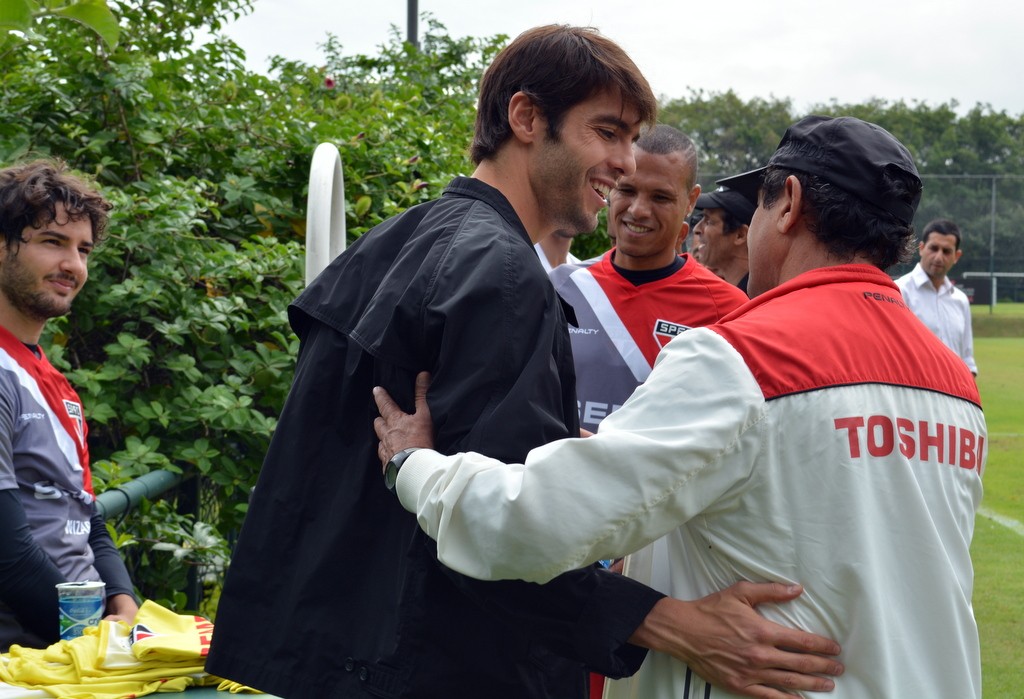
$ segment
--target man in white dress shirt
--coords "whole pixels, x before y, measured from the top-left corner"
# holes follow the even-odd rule
[[[956,287],[947,275],[962,255],[960,229],[953,221],[937,218],[924,227],[919,245],[920,261],[911,272],[896,280],[906,303],[919,319],[947,346],[961,357],[976,377],[978,371],[973,352],[973,337],[969,301],[965,293]]]

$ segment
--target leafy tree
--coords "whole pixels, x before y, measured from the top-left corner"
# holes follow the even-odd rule
[[[1024,115],[1015,117],[979,104],[960,117],[957,102],[932,106],[918,102],[871,100],[863,104],[826,103],[812,106],[807,113],[854,116],[882,125],[904,143],[913,154],[926,186],[915,222],[919,228],[933,218],[944,217],[958,221],[964,234],[964,258],[955,270],[958,275],[966,271],[1021,271],[1024,267]],[[705,190],[714,187],[714,179],[761,166],[774,151],[787,126],[806,115],[794,112],[790,100],[740,100],[733,92],[709,93],[694,90],[688,97],[669,101],[661,110],[660,120],[686,132],[697,142],[701,159],[700,181]],[[1005,298],[1024,297],[1024,284],[1005,279],[999,284]],[[911,264],[889,270],[895,274],[908,270]],[[993,216],[993,181],[996,195],[996,208]],[[995,256],[990,255],[994,238]]]
[[[662,107],[659,120],[677,128],[691,137],[698,147],[702,185],[705,190],[712,189],[714,179],[760,167],[774,151],[787,127],[793,122],[791,101],[755,99],[746,104],[731,90],[724,93],[707,93],[702,90],[691,90],[689,97],[672,100]]]
[[[13,35],[0,54],[0,163],[40,155],[57,155],[96,179],[116,205],[108,237],[93,256],[90,279],[70,316],[49,323],[48,354],[80,390],[87,409],[94,466],[99,487],[113,485],[156,468],[182,469],[203,479],[202,516],[226,539],[237,529],[290,382],[297,345],[287,326],[286,306],[301,290],[306,187],[312,150],[322,141],[336,143],[345,163],[348,230],[353,238],[390,215],[436,195],[452,175],[467,172],[476,80],[501,40],[449,39],[439,24],[429,21],[421,52],[405,46],[395,31],[376,57],[348,56],[334,38],[327,41],[323,68],[277,59],[269,77],[246,71],[241,50],[225,38],[194,48],[190,32],[202,27],[213,30],[251,5],[237,0],[187,0],[175,3],[118,1],[112,4],[124,30],[115,48],[90,29],[40,11],[23,39]],[[223,547],[208,544],[211,533],[175,516],[168,502],[129,515],[118,538],[137,565],[134,575],[144,594],[180,607],[180,576],[164,573],[185,564],[215,566],[223,564]]]
[[[9,40],[7,33],[16,31],[31,34],[35,19],[48,16],[76,21],[95,32],[110,47],[116,46],[120,35],[120,28],[111,10],[103,0],[75,0],[65,3],[55,0],[41,3],[36,0],[0,0],[0,48]]]

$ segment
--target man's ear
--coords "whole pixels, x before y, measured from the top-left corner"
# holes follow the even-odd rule
[[[779,208],[776,220],[778,229],[781,233],[789,233],[802,218],[802,200],[803,196],[802,185],[796,176],[790,175],[786,180],[778,201],[772,208]]]
[[[733,238],[732,244],[745,247],[749,229],[749,225],[743,224],[732,232],[729,236]]]
[[[691,189],[688,196],[687,219],[691,216],[695,208],[696,202],[701,193],[702,189],[700,184],[696,184]]]
[[[510,100],[508,108],[508,116],[510,127],[514,137],[524,143],[531,143],[540,138],[546,133],[546,121],[536,103],[526,94],[520,91],[515,93]]]
[[[676,252],[681,253],[686,240],[689,235],[690,227],[687,221],[684,221],[676,241]]]

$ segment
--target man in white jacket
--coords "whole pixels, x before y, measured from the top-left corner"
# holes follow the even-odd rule
[[[566,569],[633,551],[663,536],[670,549],[672,595],[683,599],[699,597],[741,580],[802,583],[803,596],[761,611],[775,621],[835,638],[843,645],[844,675],[836,679],[834,697],[981,697],[980,644],[971,605],[973,574],[969,553],[985,458],[986,426],[974,380],[967,368],[911,313],[885,269],[904,256],[922,186],[909,152],[888,131],[854,118],[808,117],[789,128],[767,167],[722,182],[759,200],[750,230],[750,302],[712,327],[689,330],[665,346],[648,380],[588,439],[561,440],[532,450],[523,465],[508,465],[470,453],[446,457],[423,448],[431,445],[426,377],[419,377],[417,414],[406,416],[377,388],[379,455],[395,476],[393,454],[405,461],[397,478],[397,494],[437,543],[440,559],[456,570],[481,578],[544,581]],[[724,697],[736,694],[705,684],[698,663],[689,667],[652,653],[636,678],[635,697]],[[790,696],[777,687],[766,687],[763,697]]]

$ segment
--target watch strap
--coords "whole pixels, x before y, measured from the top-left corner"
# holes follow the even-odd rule
[[[394,454],[385,466],[384,475],[385,485],[389,490],[393,490],[400,470],[405,461],[411,454],[419,449],[414,447],[401,450]]]

